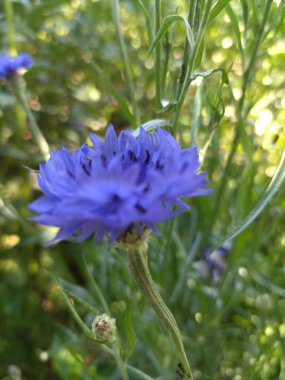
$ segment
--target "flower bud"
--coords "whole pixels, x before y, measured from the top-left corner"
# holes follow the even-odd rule
[[[116,326],[116,322],[115,319],[104,313],[104,314],[97,316],[93,321],[91,327],[91,329],[94,335],[97,340],[103,343],[110,343],[114,341],[115,339]]]

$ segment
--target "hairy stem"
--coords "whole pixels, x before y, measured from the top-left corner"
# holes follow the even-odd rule
[[[128,251],[129,265],[130,270],[136,282],[142,293],[156,313],[159,319],[165,328],[169,333],[175,348],[177,358],[182,367],[185,372],[185,378],[192,380],[193,378],[191,370],[184,348],[181,335],[175,319],[171,312],[160,295],[151,276],[148,266],[146,254],[141,250],[132,250]]]

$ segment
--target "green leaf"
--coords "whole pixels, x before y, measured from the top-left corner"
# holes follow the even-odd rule
[[[66,289],[64,289],[65,292],[72,298],[73,298],[79,303],[87,309],[87,310],[95,315],[99,315],[100,313],[100,311],[94,307],[77,295],[70,291]]]
[[[151,17],[148,10],[145,5],[144,5],[142,0],[135,0],[135,1],[142,12],[145,18],[147,30],[147,32],[150,42],[152,38]]]
[[[145,380],[155,380],[153,377],[151,377],[140,370],[139,370],[136,368],[129,365],[127,365],[128,370],[136,376],[136,380],[140,380],[138,379]],[[157,380],[162,379],[160,378],[156,378],[156,380]]]
[[[94,294],[98,299],[104,309],[106,313],[110,314],[110,311],[107,303],[102,291],[97,283],[94,278],[91,267],[88,264],[86,260],[85,256],[82,256],[85,269],[90,286],[94,293]]]
[[[222,84],[220,84],[217,90],[213,92],[211,88],[207,88],[207,93],[206,97],[209,105],[211,109],[211,126],[214,127],[218,124],[224,115],[225,111],[225,107],[223,99],[221,93],[222,88]]]
[[[167,105],[163,107],[156,111],[157,114],[161,114],[172,110],[174,107],[175,109],[175,107],[177,103],[177,101],[170,101]]]
[[[201,63],[203,57],[204,49],[204,38],[202,38],[197,54],[195,61],[195,65],[194,68],[199,67]]]
[[[116,99],[122,111],[129,122],[133,125],[135,125],[136,121],[134,116],[130,111],[126,101],[125,100],[122,96],[115,88],[112,83],[101,68],[94,62],[90,63],[95,70],[98,75],[98,77],[106,86],[110,92],[112,96]]]
[[[186,30],[186,36],[189,43],[191,50],[194,46],[194,37],[192,29],[186,18],[182,16],[178,15],[170,15],[166,17],[165,18],[161,26],[152,43],[149,49],[148,54],[149,55],[156,46],[158,44],[159,44],[162,39],[168,31],[174,22],[183,22]]]
[[[218,15],[228,4],[231,0],[219,0],[212,9],[210,13],[208,23],[212,22],[214,18],[218,16]]]
[[[285,0],[281,0],[279,4],[278,8],[275,14],[274,18],[270,24],[270,28],[268,28],[267,33],[264,35],[266,36],[271,32],[274,30],[282,29],[282,31],[284,27],[285,9]],[[273,38],[275,38],[275,35],[273,35]]]
[[[53,279],[56,283],[57,284],[60,291],[72,315],[86,336],[91,339],[96,340],[93,334],[89,328],[88,328],[79,315],[76,310],[69,298],[65,289],[61,285],[59,280],[55,275],[51,274],[51,275]]]
[[[132,321],[132,314],[131,303],[128,303],[127,306],[125,314],[124,322],[124,326],[126,334],[127,342],[127,346],[122,353],[124,358],[125,359],[129,358],[133,352],[136,342],[136,336]]]
[[[248,227],[260,214],[264,209],[268,203],[273,197],[280,188],[285,178],[285,150],[284,150],[279,164],[273,177],[271,181],[263,194],[262,198],[257,204],[249,213],[244,219],[241,223],[240,223],[228,234],[217,243],[215,244],[214,251],[218,247],[222,245],[226,242],[236,237]]]
[[[202,100],[201,93],[201,87],[200,85],[197,89],[194,100],[194,105],[192,117],[192,124],[190,132],[191,136],[191,143],[194,145],[198,144],[197,143],[197,139],[198,131],[201,121],[201,98]]]
[[[211,75],[216,72],[221,72],[222,76],[222,83],[225,84],[229,85],[229,80],[227,72],[223,67],[219,66],[219,67],[203,72],[201,72],[193,73],[193,76],[191,77],[191,81],[195,80],[198,77],[203,77],[205,78]]]
[[[236,41],[238,49],[240,53],[240,55],[243,59],[243,49],[241,40],[241,36],[239,27],[239,23],[238,19],[229,3],[226,8],[227,14],[230,19],[231,23],[231,25]]]
[[[133,133],[132,133],[134,137],[138,137],[140,132],[140,129],[141,127],[145,129],[146,132],[150,131],[159,127],[162,128],[168,126],[169,126],[170,128],[171,124],[169,121],[162,119],[153,119],[141,125],[140,127],[133,131]]]

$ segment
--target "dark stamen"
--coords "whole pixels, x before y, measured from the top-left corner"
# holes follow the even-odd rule
[[[148,150],[146,150],[146,155],[145,164],[148,164],[150,160],[150,154]]]
[[[82,164],[82,167],[85,173],[89,176],[90,176],[90,174],[88,170],[86,168],[85,164]]]
[[[133,160],[135,162],[137,162],[137,159],[134,153],[135,152],[133,152],[130,150],[128,150],[129,155],[132,161]]]
[[[138,211],[142,213],[146,213],[146,209],[139,204],[136,204],[135,206]]]
[[[155,169],[162,170],[164,167],[164,165],[160,163],[159,159],[156,163],[155,167],[157,168]]]

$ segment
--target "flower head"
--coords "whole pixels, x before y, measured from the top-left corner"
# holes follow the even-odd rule
[[[9,77],[11,75],[16,73],[18,69],[25,68],[27,68],[26,69],[31,67],[33,63],[33,61],[31,57],[28,53],[24,52],[16,56],[12,56],[7,53],[4,53],[6,54],[0,56],[0,79],[3,78]]]
[[[115,319],[110,317],[109,315],[104,313],[104,314],[97,316],[92,322],[91,329],[94,335],[97,340],[103,343],[110,343],[114,341],[116,332],[116,323]]]
[[[155,229],[155,224],[162,222],[182,212],[189,207],[180,197],[190,197],[208,194],[211,190],[203,188],[207,183],[204,172],[197,174],[199,163],[196,147],[181,149],[173,137],[166,131],[159,129],[148,136],[142,127],[139,135],[136,139],[130,131],[122,131],[117,138],[114,128],[110,126],[107,131],[104,142],[94,134],[89,135],[94,146],[84,145],[79,149],[72,153],[62,148],[55,152],[51,152],[51,158],[44,164],[40,165],[38,177],[39,185],[44,195],[29,205],[30,209],[40,215],[30,218],[46,226],[56,226],[61,228],[54,240],[60,240],[68,238],[76,233],[78,241],[82,241],[94,233],[98,242],[106,235],[110,236],[113,241],[129,229],[136,228],[139,234],[146,228]]]
[[[224,244],[216,249],[211,254],[211,248],[208,248],[203,251],[201,255],[203,260],[198,261],[193,264],[193,267],[199,271],[205,277],[209,277],[216,285],[220,280],[227,267],[226,262],[225,262],[230,252],[231,244]]]

